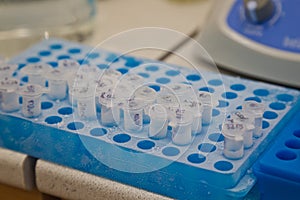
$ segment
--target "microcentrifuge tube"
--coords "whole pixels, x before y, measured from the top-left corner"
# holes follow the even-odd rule
[[[135,90],[132,98],[140,100],[144,102],[145,103],[144,114],[144,118],[147,115],[151,105],[153,105],[155,103],[157,95],[157,92],[153,89],[148,86],[144,86],[146,85],[140,87]]]
[[[177,83],[175,84],[168,85],[168,87],[164,87],[162,92],[164,93],[166,89],[170,92],[176,96],[181,102],[187,99],[191,99],[193,96],[195,100],[197,94],[196,94],[192,86],[187,84],[179,83]]]
[[[109,87],[110,88],[112,89],[114,87],[116,80],[114,80],[111,78],[106,77],[102,77],[96,81],[96,87],[95,94],[96,104],[97,108],[101,109],[101,106],[99,101],[99,97],[102,93],[107,91]]]
[[[244,141],[244,148],[250,148],[253,144],[253,132],[255,127],[254,126],[254,119],[249,116],[246,115],[242,112],[238,111],[231,113],[231,118],[235,121],[244,125],[245,130],[243,135]]]
[[[153,104],[155,101],[157,96],[157,92],[153,89],[148,86],[142,86],[138,88],[134,91],[133,98],[134,98],[142,100],[147,104]]]
[[[224,148],[223,152],[224,156],[228,158],[229,159],[240,159],[243,157],[244,153],[244,139],[243,137],[245,129],[243,124],[236,122],[233,120],[229,120],[224,123],[223,124],[222,129],[222,133],[224,137]]]
[[[7,78],[11,78],[14,72],[17,70],[18,66],[19,65],[13,64],[0,64],[0,80]]]
[[[179,109],[175,109],[173,113],[170,121],[170,125],[172,128],[172,142],[177,145],[187,145],[191,143],[192,141],[192,123],[193,119],[192,114],[191,112],[183,109],[177,108]]]
[[[203,110],[202,103],[200,101],[184,100],[183,107],[191,112],[193,116],[192,131],[193,135],[199,134],[201,132],[202,128],[202,114]]]
[[[2,111],[7,112],[12,112],[16,111],[20,109],[19,98],[18,90],[19,88],[19,81],[16,79],[7,79],[7,78],[0,81],[0,107]]]
[[[179,101],[178,99],[174,94],[170,93],[160,93],[162,92],[158,93],[157,100],[156,100],[158,104],[165,106],[166,108],[173,107],[173,108],[175,107],[179,107]]]
[[[208,92],[199,91],[198,95],[198,99],[202,104],[203,109],[202,116],[202,123],[205,124],[210,124],[212,120],[212,110],[215,105],[216,107],[217,102],[212,96],[212,94]]]
[[[168,118],[167,110],[161,105],[158,104],[151,106],[149,110],[150,121],[149,128],[149,137],[159,139],[164,138],[167,136]]]
[[[58,69],[52,69],[52,70],[46,73],[45,76],[45,77],[48,81],[48,86],[49,90],[48,94],[49,98],[53,99],[62,100],[66,97],[67,93],[67,81],[66,79],[63,71]]]
[[[71,72],[78,71],[78,70],[80,66],[80,65],[77,61],[70,59],[62,59],[64,60],[59,60],[58,63],[58,69],[67,72],[65,73]]]
[[[96,106],[95,101],[94,90],[92,87],[86,86],[88,87],[82,87],[77,90],[74,95],[77,101],[77,106],[78,116],[82,119],[91,120],[96,119]]]
[[[121,77],[122,75],[122,73],[116,70],[112,69],[105,69],[102,76],[105,77],[117,79]]]
[[[22,114],[26,117],[31,118],[38,117],[41,113],[41,97],[44,92],[42,87],[40,85],[28,84],[21,88],[20,94],[22,97]]]
[[[52,68],[49,64],[41,63],[39,64],[31,64],[27,65],[20,70],[22,74],[24,74],[28,76],[28,82],[31,84],[39,85],[43,87],[45,87],[45,83],[46,79],[44,78],[44,74],[45,74],[51,70],[52,70]]]
[[[262,124],[263,116],[265,109],[265,108],[264,104],[256,102],[257,101],[248,101],[244,103],[242,107],[243,112],[249,116],[250,117],[254,118],[254,124],[255,128],[254,129],[253,136],[259,138],[257,137],[261,137],[263,133],[262,132]]]
[[[126,73],[128,74],[124,74],[120,80],[120,83],[118,84],[122,84],[131,86],[133,88],[137,88],[144,84],[144,78],[139,75],[130,73]]]
[[[84,74],[78,74],[77,72],[73,72],[75,73],[70,74],[65,78],[67,78],[68,92],[68,98],[71,105],[76,106],[77,106],[77,102],[76,95],[73,94],[75,94],[80,90],[88,88],[93,86],[94,85],[91,85],[90,81],[87,76],[82,75]],[[94,86],[95,88],[96,86],[96,85]]]
[[[112,88],[108,88],[106,91],[102,91],[102,92],[99,96],[99,103],[101,106],[101,113],[100,120],[103,126],[107,126],[109,127],[118,125],[120,122],[120,108],[114,103],[117,103],[113,101],[115,97],[114,97],[112,92]]]
[[[138,100],[134,99],[125,100],[125,101],[122,107],[122,108],[124,112],[124,127],[125,131],[132,132],[140,132],[143,128],[143,123],[144,109],[145,105],[143,101]]]
[[[85,64],[81,66],[78,70],[77,74],[80,75],[87,77],[87,81],[92,82],[96,82],[101,74],[101,71],[97,66],[89,64]]]

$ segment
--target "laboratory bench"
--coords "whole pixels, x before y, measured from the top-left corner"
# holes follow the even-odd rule
[[[52,163],[34,158],[20,153],[4,149],[0,149],[0,182],[4,185],[0,185],[0,199],[56,199],[55,197],[67,199],[168,199],[168,198],[119,183],[72,169]],[[208,0],[177,1],[171,0],[155,0],[151,1],[143,0],[106,0],[97,2],[97,8],[98,12],[95,22],[94,31],[92,35],[81,42],[86,45],[95,46],[100,44],[102,48],[118,52],[133,47],[135,42],[133,35],[132,40],[111,42],[107,39],[115,35],[129,30],[147,27],[158,27],[175,30],[183,34],[174,34],[174,37],[167,36],[159,41],[160,45],[171,51],[183,45],[187,40],[186,36],[195,36],[205,21],[211,5],[212,1]],[[160,59],[165,57],[170,53],[163,51],[139,51],[132,54],[152,59]],[[156,37],[147,39],[155,41]]]

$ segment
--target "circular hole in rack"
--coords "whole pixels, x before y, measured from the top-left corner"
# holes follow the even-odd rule
[[[27,62],[31,63],[35,63],[40,62],[40,58],[36,57],[29,57],[31,58],[27,58]]]
[[[58,111],[59,114],[64,115],[69,115],[73,113],[73,109],[70,107],[62,107],[64,108],[60,108]]]
[[[147,140],[143,140],[143,141],[138,142],[137,146],[141,149],[146,150],[152,149],[155,145],[155,143],[151,141]]]
[[[50,56],[51,55],[51,51],[40,51],[39,54],[41,56]]]
[[[233,84],[235,85],[231,85],[230,88],[235,91],[242,91],[246,89],[246,87],[242,84]]]
[[[300,149],[300,140],[292,139],[288,140],[285,142],[285,144],[288,148],[295,149]]]
[[[168,78],[163,77],[161,78],[156,79],[156,82],[160,84],[166,84],[170,82],[171,80]]]
[[[206,152],[207,153],[212,152],[216,150],[216,146],[212,144],[208,143],[203,143],[198,146],[198,150],[203,151],[201,152]]]
[[[198,81],[202,78],[198,75],[196,74],[191,74],[186,76],[187,80],[192,81]]]
[[[72,48],[67,51],[72,54],[77,54],[81,52],[81,49],[77,48]]]
[[[68,124],[67,127],[68,129],[73,130],[79,130],[84,128],[84,124],[81,122],[72,122]]]
[[[268,123],[270,122],[264,121],[262,123],[262,128],[265,129],[269,128],[270,124]]]
[[[224,161],[219,161],[214,164],[214,166],[217,170],[224,171],[228,171],[232,169],[233,168],[233,164],[231,162],[227,161],[222,160]]]
[[[109,65],[105,64],[99,64],[96,66],[100,69],[108,69],[109,67]]]
[[[265,89],[257,89],[253,91],[253,94],[257,96],[261,96],[264,97],[269,95],[269,91]]]
[[[153,89],[157,92],[160,91],[160,86],[158,85],[149,85],[149,87]]]
[[[286,108],[285,104],[277,102],[274,102],[270,104],[269,107],[274,110],[284,110]]]
[[[203,155],[198,153],[193,153],[195,154],[190,154],[187,159],[188,159],[188,161],[192,163],[197,164],[203,163],[206,159],[207,158]]]
[[[28,81],[28,76],[25,76],[21,78],[21,81],[25,83],[29,82]]]
[[[50,49],[57,50],[62,49],[63,46],[60,44],[52,44],[51,46],[50,44]]]
[[[213,109],[212,112],[212,116],[214,117],[219,115],[220,113],[220,111],[216,109]]]
[[[236,110],[242,110],[242,106],[240,106],[242,105],[238,106],[237,105]]]
[[[119,61],[119,56],[115,54],[111,54],[107,56],[105,60],[108,62],[113,63],[115,63]]]
[[[165,156],[177,156],[180,152],[181,151],[177,148],[173,147],[167,147],[163,149],[162,152]]]
[[[223,82],[221,80],[217,79],[211,79],[213,80],[209,80],[208,83],[210,85],[215,86],[219,86],[223,84]]]
[[[101,56],[100,55],[98,52],[93,52],[88,54],[87,53],[87,58],[90,59],[95,59]]]
[[[51,62],[48,62],[46,63],[50,65],[54,68],[58,67],[58,63],[54,61],[49,61]]]
[[[286,94],[280,94],[276,96],[279,101],[288,102],[293,101],[294,97],[292,95]]]
[[[41,103],[41,107],[44,111],[45,110],[49,109],[53,107],[53,103],[51,102],[43,102]]]
[[[131,59],[127,59],[125,63],[125,66],[131,68],[133,68],[138,66],[143,63],[142,62],[142,61],[137,60],[133,58],[129,58]]]
[[[222,94],[222,97],[225,99],[229,99],[229,100],[237,98],[238,96],[236,93],[232,92],[226,92]]]
[[[293,160],[297,158],[297,155],[293,152],[289,150],[281,150],[276,153],[276,157],[280,159],[281,160],[283,160],[288,161]]]
[[[244,100],[247,101],[255,101],[259,103],[263,102],[262,101],[259,97],[248,97]]]
[[[264,118],[266,119],[273,120],[271,119],[276,119],[278,116],[278,114],[272,111],[266,111],[263,115]]]
[[[90,133],[92,136],[103,136],[107,134],[107,130],[104,128],[95,128],[91,130]]]
[[[117,69],[120,73],[125,74],[128,72],[128,69],[124,68],[120,68],[118,69]]]
[[[300,128],[299,130],[295,130],[293,133],[293,135],[297,137],[298,138],[300,138]]]
[[[62,118],[58,116],[50,116],[46,118],[45,121],[47,124],[57,124],[61,122],[62,122]]]
[[[219,100],[219,105],[216,107],[221,108],[228,107],[229,106],[229,102],[221,100]]]
[[[214,93],[215,91],[213,88],[209,87],[203,87],[198,90],[200,91],[209,92],[210,93]]]
[[[146,115],[144,115],[143,119],[143,123],[144,125],[149,124],[150,124],[150,119],[151,121],[150,116]]]
[[[168,72],[167,70],[165,74],[168,76],[173,76],[171,77],[176,76],[180,74],[180,71],[178,70],[168,70]]]
[[[140,72],[140,73],[137,74],[141,76],[144,78],[149,78],[151,76],[147,73]]]
[[[114,136],[113,139],[115,142],[120,143],[125,143],[131,140],[131,136],[130,136],[127,134],[126,134],[122,133],[124,134],[119,134]]]
[[[208,136],[208,137],[211,141],[215,142],[219,142],[224,141],[224,136],[222,134],[218,133],[213,133]]]
[[[56,58],[59,60],[69,59],[72,58],[68,55],[60,55]]]
[[[158,66],[150,65],[152,66],[148,66],[144,69],[147,71],[149,71],[154,72],[159,70],[159,67]]]

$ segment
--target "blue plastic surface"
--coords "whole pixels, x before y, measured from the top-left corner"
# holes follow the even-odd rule
[[[28,119],[23,117],[20,111],[12,113],[0,112],[0,146],[21,152],[60,164],[141,188],[157,193],[179,199],[214,199],[218,198],[227,199],[238,199],[244,197],[255,183],[256,179],[249,169],[268,144],[289,120],[299,108],[299,91],[248,80],[204,72],[196,72],[190,69],[166,64],[156,61],[126,56],[117,57],[119,55],[99,49],[91,52],[92,48],[78,44],[61,40],[52,39],[41,42],[13,59],[12,63],[19,63],[19,69],[28,63],[45,62],[57,68],[57,59],[70,58],[75,59],[82,63],[95,63],[101,70],[109,67],[123,72],[132,71],[142,75],[147,82],[151,82],[151,87],[158,91],[162,85],[174,83],[188,82],[196,89],[210,88],[214,96],[219,99],[219,105],[213,109],[213,122],[208,126],[204,126],[202,133],[193,138],[192,144],[185,146],[178,146],[172,143],[170,133],[166,139],[155,140],[148,137],[147,122],[143,132],[138,134],[124,132],[117,127],[103,127],[97,120],[91,121],[80,120],[76,113],[76,108],[72,108],[68,101],[52,101],[46,96],[42,96],[42,115],[35,119]],[[228,113],[237,109],[247,100],[254,100],[262,102],[268,106],[264,115],[263,126],[263,136],[254,140],[254,145],[245,151],[244,157],[239,160],[230,160],[224,157],[222,152],[224,146],[223,139],[219,128]],[[22,84],[26,84],[27,79],[18,73],[14,76],[23,81]]]
[[[300,109],[297,114],[289,121],[276,140],[269,150],[257,161],[254,168],[254,172],[257,176],[260,189],[261,193],[263,199],[299,199],[300,195]]]
[[[236,0],[236,1],[230,11],[227,20],[228,26],[233,30],[245,37],[253,41],[270,47],[289,52],[300,53],[300,29],[298,21],[300,17],[299,8],[299,0],[273,0],[276,8],[274,16],[267,22],[262,24],[257,25],[253,24],[246,19],[243,7],[243,0]]]

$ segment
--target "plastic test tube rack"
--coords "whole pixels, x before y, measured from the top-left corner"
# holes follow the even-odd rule
[[[28,75],[19,71],[28,64],[46,63],[59,68],[59,60],[68,59],[73,59],[82,64],[90,64],[98,67],[102,76],[106,74],[116,74],[115,84],[112,90],[117,96],[110,95],[106,105],[117,112],[116,116],[120,116],[120,122],[116,121],[113,127],[108,126],[101,121],[104,108],[100,104],[95,113],[96,118],[89,119],[80,116],[77,105],[70,103],[68,98],[58,101],[54,100],[47,95],[40,94],[41,106],[40,114],[31,119],[20,110],[8,113],[1,109],[0,116],[0,146],[22,152],[30,155],[118,181],[164,195],[180,199],[187,198],[191,199],[208,198],[238,199],[244,196],[252,187],[256,180],[249,170],[259,154],[264,151],[267,144],[271,141],[299,107],[298,102],[299,91],[243,79],[225,76],[204,72],[199,74],[189,69],[166,64],[156,61],[125,56],[120,57],[116,54],[101,49],[89,53],[92,48],[61,40],[48,40],[40,43],[14,58],[10,63],[17,63],[19,68],[13,77],[19,80],[21,85],[28,86]],[[130,87],[117,83],[122,83],[122,74],[134,74],[142,77],[146,85],[156,91],[156,103],[160,106],[154,107],[157,112],[167,113],[168,123],[166,135],[165,132],[166,124],[154,124],[162,126],[162,131],[157,134],[149,134],[149,126],[153,125],[153,121],[146,120],[145,116],[156,116],[156,112],[151,111],[151,104],[147,113],[144,109],[142,130],[136,132],[123,129],[125,113],[122,114],[122,107],[118,107],[119,99],[131,96],[138,87]],[[238,111],[244,111],[248,101],[260,102],[264,107],[259,116],[255,116],[261,124],[261,134],[252,138],[253,145],[248,148],[243,148],[243,156],[237,159],[228,158],[224,154],[224,137],[222,133],[222,126],[228,114]],[[184,113],[189,112],[188,108],[180,105],[181,99],[172,94],[171,90],[172,86],[186,82],[190,84],[200,102],[193,105],[202,106],[202,130],[197,134],[189,134],[190,138],[183,142],[187,137],[180,138],[180,134],[176,136],[176,130],[186,129],[180,133],[192,132],[192,125],[193,119],[187,119]],[[274,103],[281,103],[285,106],[278,109],[273,108]],[[94,76],[89,83],[95,84],[100,81]],[[94,96],[92,105],[97,105],[98,97]],[[86,87],[79,81],[72,86]],[[288,101],[282,101],[281,95],[289,96]],[[164,104],[168,106],[163,109],[158,108]],[[96,87],[92,90],[97,91]]]

